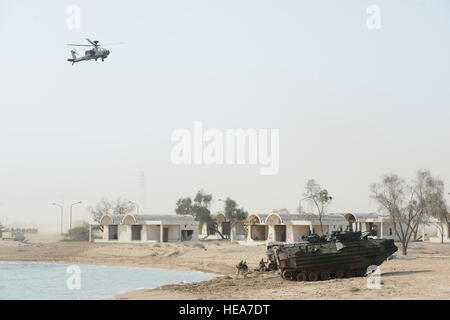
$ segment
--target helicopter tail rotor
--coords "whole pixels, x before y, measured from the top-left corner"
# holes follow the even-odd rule
[[[66,60],[73,63],[72,64],[73,66],[76,61],[78,53],[77,54],[76,49],[74,49],[70,51],[72,56],[73,57]]]
[[[75,50],[77,49],[73,49],[72,51],[71,49],[71,52],[73,59],[76,59],[78,55],[77,51]]]

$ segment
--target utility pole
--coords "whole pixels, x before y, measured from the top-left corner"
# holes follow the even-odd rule
[[[138,181],[140,192],[140,199],[138,199],[138,200],[141,205],[143,212],[146,212],[147,208],[146,203],[147,205],[146,198],[146,189],[145,172],[143,171],[141,171],[139,177],[139,181]]]
[[[74,205],[80,204],[83,202],[81,201],[74,203],[71,204],[70,209],[70,224],[69,229],[72,229],[72,209]]]

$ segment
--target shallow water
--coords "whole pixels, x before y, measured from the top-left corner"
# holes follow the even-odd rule
[[[218,275],[200,272],[172,270],[167,269],[111,266],[83,265],[79,264],[71,268],[69,264],[0,262],[0,300],[9,299],[62,299],[66,300],[81,299],[104,299],[113,298],[115,294],[146,288],[148,289],[167,284],[208,280]]]

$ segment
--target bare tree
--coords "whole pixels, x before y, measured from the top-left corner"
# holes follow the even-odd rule
[[[128,200],[127,199],[123,199],[119,197],[119,198],[116,199],[113,205],[113,213],[116,215],[125,215],[131,213],[136,210],[136,205]]]
[[[413,185],[408,188],[413,192],[415,196],[416,206],[422,210],[423,210],[417,217],[414,222],[412,227],[413,237],[414,240],[417,240],[419,226],[423,224],[429,215],[427,210],[427,206],[426,199],[434,186],[435,182],[429,170],[418,170],[415,178],[413,181]]]
[[[117,198],[115,202],[113,202],[108,199],[104,197],[94,206],[89,206],[88,209],[92,217],[95,222],[100,223],[101,218],[105,215],[112,215],[110,214],[119,215],[124,215],[133,212],[135,208],[135,205],[127,200],[121,198]],[[103,230],[102,226],[98,227]]]
[[[105,215],[108,215],[112,213],[112,205],[110,201],[106,198],[102,198],[95,206],[89,206],[88,209],[92,217],[93,221],[100,223],[101,218]],[[101,225],[100,228],[103,232],[103,228]]]
[[[381,183],[376,183],[371,185],[371,197],[377,201],[381,210],[387,212],[392,220],[394,225],[394,231],[402,246],[402,253],[406,255],[409,242],[413,234],[416,233],[420,224],[424,223],[428,212],[427,199],[431,194],[435,180],[427,169],[422,171],[418,171],[415,178],[411,184],[407,184],[404,179],[394,174],[383,176]]]
[[[314,179],[310,179],[307,183],[305,188],[304,195],[305,196],[304,200],[307,200],[313,206],[314,210],[316,210],[318,215],[322,234],[324,234],[322,221],[322,217],[326,214],[327,209],[332,199],[327,190],[321,188],[320,184],[317,183]],[[302,209],[299,205],[299,214]]]
[[[436,225],[440,233],[441,239],[441,243],[445,242],[444,241],[444,231],[446,227],[448,228],[450,224],[449,210],[446,201],[444,183],[440,178],[432,178],[427,181],[427,186],[429,191],[426,195],[425,202],[426,200],[426,206],[427,216],[433,217],[437,220]]]
[[[450,227],[450,216],[448,212],[448,208],[442,201],[440,204],[436,205],[436,211],[432,212],[433,216],[437,219],[436,225],[439,231],[441,239],[441,243],[444,243],[444,239],[445,229],[449,229]]]

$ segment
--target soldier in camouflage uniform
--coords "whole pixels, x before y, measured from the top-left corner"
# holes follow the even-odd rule
[[[242,274],[245,279],[248,273],[248,267],[245,261],[241,260],[238,265],[236,265],[237,270],[236,279],[238,278],[239,274]]]

